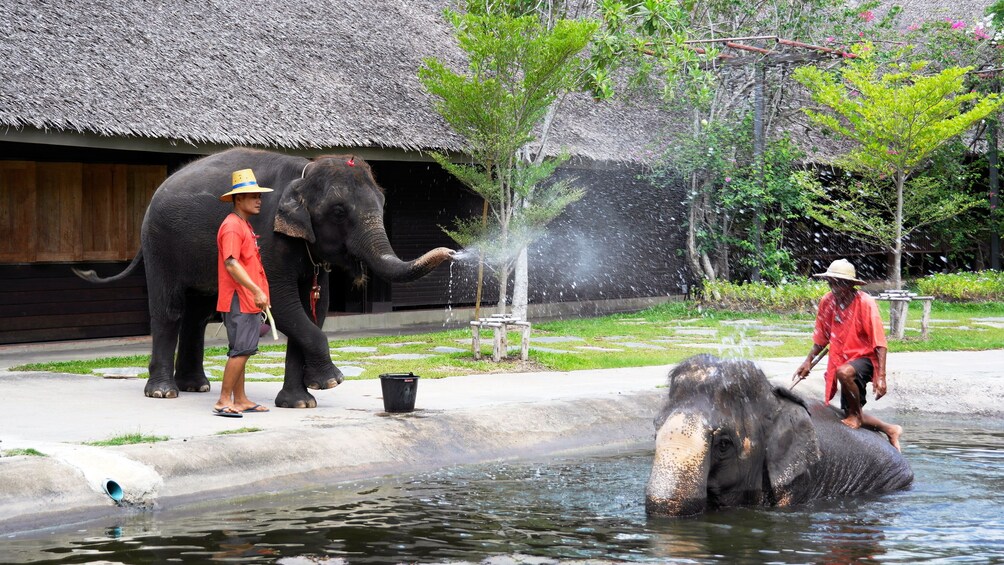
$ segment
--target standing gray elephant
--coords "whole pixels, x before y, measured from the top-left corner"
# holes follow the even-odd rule
[[[773,387],[758,366],[749,361],[723,360],[707,354],[686,359],[670,373],[668,400],[654,422],[657,430],[654,461],[646,492],[646,509],[649,514],[676,516],[695,515],[714,508],[745,506],[788,506],[819,498],[885,492],[905,488],[912,483],[913,474],[907,462],[882,434],[866,429],[852,429],[842,424],[836,410],[819,402],[811,407],[783,387]]]
[[[342,383],[343,375],[331,361],[327,339],[321,330],[329,304],[328,270],[332,265],[347,269],[363,281],[363,262],[377,276],[395,282],[417,280],[454,255],[452,249],[437,248],[410,262],[399,259],[391,247],[383,224],[384,194],[365,161],[349,156],[322,156],[314,160],[259,150],[233,149],[194,161],[169,177],[154,193],[142,225],[140,251],[123,273],[102,280],[91,271],[76,273],[91,282],[109,282],[127,276],[141,261],[145,261],[151,323],[152,350],[145,396],[174,399],[180,391],[207,392],[211,388],[203,367],[204,332],[215,311],[217,287],[216,232],[232,206],[220,202],[218,197],[229,189],[232,171],[252,168],[260,184],[275,190],[263,195],[261,213],[250,220],[259,240],[277,329],[288,337],[284,383],[274,402],[280,407],[316,407],[316,400],[306,389],[328,389]],[[314,294],[315,281],[320,293]]]

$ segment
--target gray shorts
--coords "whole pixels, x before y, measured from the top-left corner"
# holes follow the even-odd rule
[[[235,291],[231,300],[230,311],[222,314],[224,324],[227,330],[229,348],[228,357],[235,357],[250,356],[258,353],[258,346],[262,321],[260,313],[249,314],[241,312],[238,296]]]

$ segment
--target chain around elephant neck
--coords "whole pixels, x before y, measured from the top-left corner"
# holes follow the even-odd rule
[[[318,273],[320,268],[324,268],[325,272],[330,272],[331,268],[330,263],[326,262],[315,262],[312,257],[312,254],[310,249],[309,242],[304,241],[308,256],[308,259],[314,268],[315,275]]]

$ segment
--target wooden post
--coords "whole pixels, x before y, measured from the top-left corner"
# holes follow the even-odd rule
[[[521,350],[520,357],[522,361],[527,361],[528,359],[529,340],[531,331],[531,324],[523,321],[521,329]]]
[[[481,360],[480,321],[472,321],[471,323],[473,337],[472,338],[472,349],[474,360]]]
[[[909,304],[910,300],[907,298],[898,300],[900,312],[898,318],[897,330],[895,335],[897,339],[903,339],[905,334],[905,327],[907,323]]]
[[[494,333],[493,340],[493,362],[500,362],[504,355],[504,338],[506,330],[504,324],[493,324]]]
[[[932,306],[933,298],[929,299],[923,299],[923,311],[921,323],[921,337],[926,340],[929,336],[930,317]]]

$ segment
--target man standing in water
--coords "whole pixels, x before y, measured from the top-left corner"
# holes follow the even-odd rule
[[[273,192],[270,188],[259,187],[251,168],[232,173],[232,190],[219,198],[224,202],[233,202],[233,212],[224,219],[217,234],[218,254],[218,295],[217,310],[222,312],[229,342],[228,359],[225,365],[220,397],[213,410],[217,416],[242,417],[242,413],[268,412],[268,409],[250,400],[245,393],[245,371],[248,358],[257,352],[261,326],[261,312],[269,306],[269,289],[262,263],[256,235],[249,221],[250,217],[261,213],[262,192]]]
[[[828,404],[835,395],[838,381],[841,389],[841,408],[846,412],[842,423],[854,429],[864,426],[878,430],[887,435],[891,444],[900,451],[899,439],[902,433],[901,426],[886,423],[874,416],[864,414],[862,408],[866,401],[866,384],[871,382],[876,401],[886,394],[886,365],[887,343],[882,322],[876,301],[870,295],[857,289],[864,281],[857,278],[854,266],[844,258],[831,263],[826,272],[813,275],[826,280],[831,290],[820,300],[813,336],[814,343],[807,358],[796,371],[792,380],[796,382],[808,376],[814,358],[829,344],[830,349],[825,380],[825,400]]]

